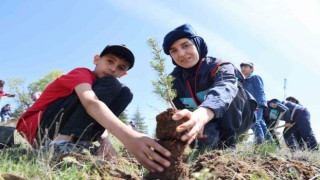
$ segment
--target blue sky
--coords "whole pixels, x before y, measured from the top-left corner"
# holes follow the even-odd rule
[[[130,117],[139,108],[149,128],[149,134],[152,134],[155,127],[155,116],[160,112],[164,111],[168,106],[157,97],[153,92],[151,81],[155,79],[155,73],[150,66],[151,52],[146,40],[151,37],[158,39],[160,46],[166,33],[178,26],[185,23],[191,24],[200,36],[205,39],[209,47],[209,55],[231,61],[237,66],[244,61],[252,61],[255,65],[255,72],[261,76],[264,80],[267,99],[276,98],[283,100],[284,96],[295,96],[311,113],[311,123],[319,142],[320,134],[319,94],[317,94],[320,87],[317,79],[320,77],[319,45],[320,39],[320,2],[315,0],[302,1],[298,0],[240,0],[236,1],[218,0],[204,0],[200,1],[188,0],[134,0],[70,0],[66,1],[60,0],[45,1],[35,0],[0,0],[0,59],[1,63],[0,78],[4,80],[19,78],[24,78],[26,85],[39,79],[52,70],[62,70],[65,74],[76,67],[86,67],[93,69],[93,56],[100,53],[107,44],[125,44],[134,52],[136,59],[135,67],[127,75],[119,80],[130,87],[134,94],[134,99],[127,109]],[[173,67],[170,57],[166,56],[167,60],[166,65],[167,72],[171,71]],[[11,100],[3,98],[0,102],[1,106]],[[284,92],[284,78],[287,78],[287,88]]]

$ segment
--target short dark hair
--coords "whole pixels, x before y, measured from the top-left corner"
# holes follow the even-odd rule
[[[290,96],[286,98],[286,101],[288,101],[296,103],[297,104],[301,104],[298,102],[300,101],[295,98],[291,96]]]

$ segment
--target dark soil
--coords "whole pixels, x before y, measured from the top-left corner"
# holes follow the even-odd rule
[[[198,158],[189,163],[183,164],[183,167],[179,167],[181,164],[172,163],[172,167],[183,170],[179,172],[178,171],[179,177],[172,177],[172,179],[184,179],[188,180],[209,179],[244,179],[308,179],[313,180],[320,179],[320,162],[315,160],[302,159],[296,160],[286,158],[269,156],[263,157],[258,156],[254,153],[245,157],[236,156],[226,151],[213,151],[199,156]],[[56,157],[52,159],[52,171],[56,170],[61,171],[70,166],[78,166],[82,168],[85,166],[90,167],[90,171],[83,171],[81,179],[113,179],[117,180],[122,179],[128,180],[126,179],[136,180],[147,179],[141,166],[129,153],[120,153],[124,156],[115,157],[110,161],[102,161],[92,156],[87,156],[73,153]],[[176,140],[170,139],[160,143],[171,151],[173,157],[180,157],[184,144],[179,144]],[[19,179],[23,180],[26,179],[10,173],[0,174],[0,179],[12,180],[13,179]],[[183,155],[182,159],[185,163],[188,156]],[[172,142],[176,143],[175,146],[171,146]],[[24,154],[27,152],[24,148],[23,150]],[[181,137],[181,134],[174,137]],[[178,152],[174,150],[178,148]]]
[[[157,115],[156,118],[157,123],[156,128],[156,137],[157,139],[166,140],[180,140],[182,135],[185,133],[183,132],[180,133],[176,131],[176,128],[184,122],[186,122],[187,118],[186,120],[185,118],[177,121],[173,120],[172,121],[172,117],[175,112],[174,110],[170,108],[163,112]]]
[[[263,179],[311,179],[318,176],[320,179],[320,167],[309,163],[293,160],[274,157],[258,158],[231,158],[227,158],[222,151],[220,151],[213,153],[205,154],[199,157],[197,161],[192,164],[189,169],[189,175],[187,179],[195,179],[203,177],[207,177],[207,179]]]
[[[219,180],[226,179],[244,180],[249,179],[308,179],[320,179],[320,166],[307,162],[287,159],[274,157],[268,157],[262,158],[250,157],[238,158],[232,157],[227,153],[223,151],[212,151],[214,152],[207,153],[200,156],[190,164],[183,164],[183,168],[177,167],[174,163],[172,166],[179,169],[183,169],[179,177],[171,177],[167,179],[182,179],[187,180],[210,179],[215,179]],[[149,179],[147,175],[144,177],[138,169],[139,164],[134,159],[126,157],[117,157],[110,161],[98,161],[94,158],[76,154],[68,154],[70,155],[60,156],[56,161],[58,161],[65,166],[66,164],[83,164],[84,162],[87,164],[92,164],[92,172],[98,172],[97,176],[102,177],[105,179],[130,179],[134,180],[143,179]],[[126,168],[120,169],[121,165],[126,165],[126,166],[136,170],[129,172]],[[70,162],[66,161],[66,158],[72,158],[76,160]],[[88,175],[88,179],[94,179],[94,175]],[[66,163],[61,163],[62,160]],[[163,173],[158,175],[163,175]]]
[[[154,179],[167,180],[175,180],[182,176],[185,171],[186,173],[186,165],[183,161],[183,157],[182,156],[186,147],[186,142],[180,140],[182,135],[186,132],[180,133],[176,131],[176,128],[187,120],[184,118],[178,121],[172,120],[172,117],[175,112],[173,109],[169,109],[163,112],[156,116],[157,125],[156,128],[156,134],[157,142],[165,148],[171,152],[171,157],[167,158],[171,165],[171,166],[167,168],[161,173],[150,173],[144,178],[152,180]]]

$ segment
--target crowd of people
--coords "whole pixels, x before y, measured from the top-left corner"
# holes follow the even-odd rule
[[[180,110],[171,117],[175,121],[185,117],[189,120],[176,128],[178,132],[187,132],[180,138],[195,148],[218,149],[232,148],[236,147],[238,137],[250,129],[254,131],[256,145],[269,141],[275,141],[276,137],[274,132],[269,132],[268,128],[275,127],[280,119],[285,121],[284,138],[288,147],[294,150],[298,148],[317,149],[317,143],[310,124],[310,112],[293,98],[282,101],[275,99],[267,100],[264,90],[264,84],[262,78],[254,73],[254,64],[250,62],[244,62],[240,64],[241,71],[231,62],[209,56],[206,41],[188,24],[184,24],[166,33],[162,46],[165,54],[172,58],[172,62],[175,66],[170,75],[174,77],[173,86],[177,94],[173,101],[176,107]],[[127,125],[121,122],[118,117],[126,108],[134,97],[128,86],[119,82],[118,78],[126,75],[128,70],[134,67],[135,57],[131,50],[124,45],[107,45],[101,53],[93,57],[94,69],[76,68],[55,80],[41,93],[37,92],[32,94],[34,104],[24,112],[18,120],[16,127],[17,131],[35,148],[40,148],[47,145],[54,148],[56,154],[73,151],[80,152],[81,148],[91,147],[93,141],[98,141],[100,145],[94,153],[108,159],[117,154],[109,140],[108,133],[112,134],[121,141],[130,153],[145,167],[151,171],[162,171],[171,164],[166,159],[171,153],[151,138],[134,130],[136,125],[132,122]],[[1,86],[0,96],[6,96]]]

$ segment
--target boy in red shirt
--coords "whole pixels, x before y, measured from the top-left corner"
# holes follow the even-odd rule
[[[100,54],[95,56],[93,61],[96,66],[93,71],[86,68],[77,68],[64,75],[61,76],[51,83],[42,93],[40,97],[19,119],[17,125],[17,129],[35,148],[38,144],[43,145],[45,137],[53,141],[49,144],[54,146],[55,152],[62,153],[70,151],[77,151],[77,147],[84,142],[91,142],[98,140],[100,144],[98,152],[104,152],[106,147],[109,155],[116,154],[108,139],[107,133],[103,133],[106,129],[123,143],[130,153],[131,152],[142,165],[151,171],[163,171],[163,167],[170,166],[169,162],[153,151],[159,152],[167,158],[171,153],[158,144],[152,139],[145,135],[135,131],[123,123],[117,118],[125,109],[131,101],[133,96],[129,88],[120,83],[117,79],[127,74],[127,70],[131,69],[134,64],[134,55],[125,45],[109,45]]]

